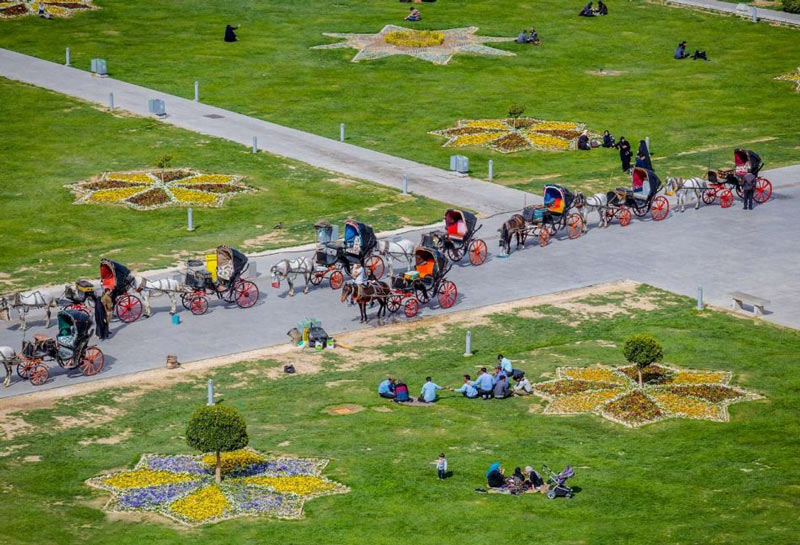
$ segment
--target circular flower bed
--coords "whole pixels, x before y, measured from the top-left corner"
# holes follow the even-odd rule
[[[593,413],[598,414],[609,420],[631,427],[636,427],[668,418],[689,418],[719,421],[728,421],[727,405],[736,402],[760,398],[758,394],[728,385],[731,377],[730,373],[718,371],[681,370],[662,365],[651,365],[643,371],[643,388],[638,387],[638,371],[634,365],[615,368],[596,366],[587,368],[567,367],[558,367],[556,379],[533,384],[534,393],[550,401],[544,412],[551,414],[570,414]]]
[[[543,121],[532,118],[510,119],[459,120],[455,127],[430,132],[430,134],[449,138],[442,146],[459,147],[477,145],[482,145],[503,153],[510,153],[532,149],[560,151],[577,149],[577,140],[586,128],[583,123]]]
[[[142,511],[155,512],[189,525],[204,524],[246,515],[258,515],[282,518],[300,518],[305,500],[325,495],[347,493],[349,488],[321,476],[328,460],[288,458],[268,459],[252,449],[244,449],[221,454],[221,462],[224,479],[218,486],[214,480],[215,457],[213,453],[200,456],[176,455],[144,455],[132,470],[92,478],[86,482],[90,486],[111,492],[112,496],[106,506],[108,511]]]
[[[10,18],[28,15],[38,15],[40,5],[46,14],[52,17],[69,17],[75,13],[84,10],[96,9],[91,0],[67,1],[41,0],[14,0],[12,1],[0,2],[0,19],[5,18]]]
[[[387,33],[383,37],[385,42],[399,47],[418,48],[422,48],[440,45],[444,42],[444,34],[438,31],[422,30],[399,30]]]
[[[127,172],[108,172],[95,179],[66,186],[79,196],[75,204],[120,204],[139,210],[150,210],[170,206],[200,206],[219,207],[224,203],[225,199],[235,194],[252,192],[254,189],[242,183],[239,175],[202,174],[189,169],[165,169]]]
[[[795,91],[800,91],[800,68],[799,66],[796,73],[790,73],[779,76],[774,79],[780,80],[791,81],[796,83]]]

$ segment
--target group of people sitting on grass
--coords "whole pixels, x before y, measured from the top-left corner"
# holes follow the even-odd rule
[[[589,1],[579,13],[579,16],[588,17],[603,16],[608,15],[608,9],[605,3],[601,0],[598,0],[598,7],[595,11],[592,7],[593,2]]]
[[[442,387],[433,382],[431,376],[427,377],[417,401],[424,403],[435,403],[438,399],[438,390],[448,390],[461,393],[465,397],[469,399],[503,399],[516,395],[528,395],[533,392],[532,387],[524,372],[518,369],[514,369],[511,361],[500,354],[497,359],[498,363],[493,373],[489,372],[485,366],[481,368],[475,380],[468,374],[463,375],[463,383],[458,387]],[[407,386],[402,380],[388,377],[378,386],[378,394],[382,397],[400,403],[413,401]],[[514,384],[509,383],[514,379]]]
[[[696,49],[693,55],[689,55],[686,50],[687,42],[683,41],[678,44],[674,53],[674,59],[681,60],[690,57],[694,60],[702,59],[708,61],[707,55],[705,50],[700,50]]]
[[[534,45],[540,45],[540,39],[535,29],[531,28],[529,33],[524,28],[520,33],[516,39],[516,43],[526,43]]]
[[[543,493],[547,492],[548,486],[542,476],[530,466],[526,466],[523,473],[520,467],[516,467],[513,474],[507,477],[499,462],[494,462],[488,469],[486,474],[487,484],[490,490],[493,489],[513,494],[542,492]]]

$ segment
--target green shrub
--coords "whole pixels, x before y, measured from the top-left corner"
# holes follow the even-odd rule
[[[623,348],[624,356],[628,362],[635,364],[638,369],[639,386],[642,387],[642,370],[653,363],[659,362],[663,360],[663,347],[656,339],[649,335],[640,334],[629,337],[626,341]]]
[[[244,448],[249,442],[245,421],[236,409],[223,405],[208,405],[199,408],[194,412],[187,426],[186,433],[186,441],[189,446],[202,452],[214,452],[216,456],[216,465],[215,474],[217,483],[221,482],[221,452],[227,452]]]
[[[783,8],[784,12],[795,13],[800,13],[800,0],[782,0]]]

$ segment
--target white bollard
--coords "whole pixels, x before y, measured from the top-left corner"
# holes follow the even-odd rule
[[[698,311],[702,311],[704,306],[703,303],[703,288],[698,286],[697,291],[697,309]]]
[[[340,142],[344,142],[345,138],[345,125],[344,123],[340,123]]]
[[[187,229],[188,231],[192,231],[194,230],[193,219],[193,210],[190,206],[187,210]]]
[[[407,196],[408,192],[408,179],[407,175],[403,175],[402,184],[402,194]]]
[[[467,331],[466,336],[466,344],[464,356],[468,357],[473,355],[471,351],[471,331]]]
[[[257,137],[255,136],[253,136],[252,145],[252,153],[256,154],[258,151],[257,141]]]
[[[214,401],[214,383],[213,379],[209,379],[208,381],[207,388],[207,394],[208,398],[207,401],[207,405],[212,406],[215,404]]]
[[[114,96],[112,91],[110,94],[109,92],[109,109],[113,111],[115,106],[114,105]]]
[[[199,102],[199,81],[195,81],[194,84],[194,100],[195,102]]]
[[[759,22],[758,21],[757,10],[758,8],[754,6],[752,8],[752,21],[755,23]]]
[[[493,160],[489,160],[488,167],[489,168],[488,173],[488,180],[491,181],[493,180]]]
[[[65,64],[66,66],[70,66],[70,49],[68,46],[66,49],[66,57]]]

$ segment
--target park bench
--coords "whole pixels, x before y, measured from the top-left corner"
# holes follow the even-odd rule
[[[732,299],[732,309],[739,311],[743,310],[743,304],[747,304],[753,307],[753,315],[759,316],[764,314],[764,307],[771,302],[766,299],[758,297],[738,291],[729,293]]]

